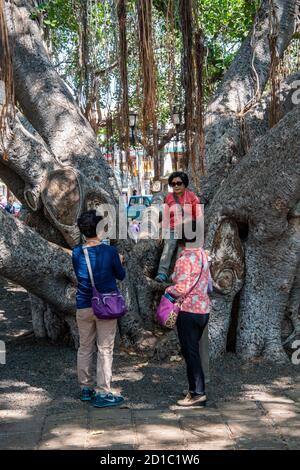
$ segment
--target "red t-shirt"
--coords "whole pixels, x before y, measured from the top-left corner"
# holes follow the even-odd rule
[[[172,231],[176,225],[182,224],[183,217],[181,209],[176,212],[175,207],[172,210],[172,206],[175,206],[179,203],[184,210],[184,216],[185,220],[192,218],[192,220],[196,220],[197,218],[202,216],[202,212],[200,202],[196,194],[189,190],[185,190],[184,194],[181,196],[177,196],[178,200],[177,203],[174,197],[174,193],[168,193],[165,198],[164,203],[163,223],[162,224],[164,229],[168,228],[169,226]]]

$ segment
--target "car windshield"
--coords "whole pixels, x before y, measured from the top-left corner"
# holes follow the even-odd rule
[[[144,204],[143,199],[143,197],[137,197],[135,198],[131,198],[129,204],[130,206],[135,205],[142,205]]]

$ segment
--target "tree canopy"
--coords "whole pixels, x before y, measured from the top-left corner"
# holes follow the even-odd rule
[[[44,2],[39,2],[32,16],[39,20],[44,30],[45,37],[52,60],[58,71],[71,87],[83,109],[87,106],[88,96],[94,85],[91,74],[96,74],[99,82],[95,99],[101,108],[115,110],[120,97],[119,70],[115,65],[119,60],[117,5],[116,1],[49,0]],[[205,99],[209,98],[220,82],[231,63],[238,48],[250,29],[258,6],[259,1],[237,0],[198,0],[197,5],[197,22],[203,32],[205,47],[204,79]],[[154,57],[157,76],[157,118],[160,126],[165,125],[170,118],[170,113],[174,105],[183,106],[182,77],[181,70],[182,40],[178,7],[178,2],[167,0],[155,0],[153,4],[152,18],[153,24]],[[136,1],[128,0],[127,6],[128,73],[129,95],[129,107],[139,110],[141,97],[140,82],[140,66]]]

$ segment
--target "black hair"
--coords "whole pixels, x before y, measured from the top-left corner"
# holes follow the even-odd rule
[[[81,214],[77,221],[77,224],[81,233],[82,234],[86,237],[89,238],[93,238],[97,236],[97,234],[96,230],[98,223],[104,218],[101,216],[96,214],[96,210],[90,210]]]
[[[175,171],[177,172],[174,172],[169,176],[168,181],[169,186],[170,186],[174,178],[181,178],[182,181],[185,187],[188,187],[189,183],[189,179],[187,174],[183,172],[179,171]]]

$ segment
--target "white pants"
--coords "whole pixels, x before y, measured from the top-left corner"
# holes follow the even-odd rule
[[[92,308],[85,308],[77,310],[76,318],[79,332],[80,346],[78,351],[77,360],[78,381],[81,388],[87,387],[95,388],[96,392],[107,393],[111,391],[110,387],[112,375],[113,352],[117,323],[117,319],[109,320],[101,320],[97,319],[93,312]],[[92,374],[92,370],[93,354],[95,350],[95,341],[97,345],[97,370],[96,377],[97,386],[94,387],[94,380]]]

